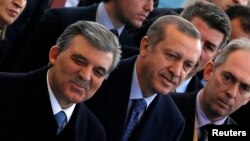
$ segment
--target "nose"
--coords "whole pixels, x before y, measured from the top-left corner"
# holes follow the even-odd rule
[[[146,2],[144,8],[145,10],[149,12],[153,11],[154,0],[146,0]]]
[[[80,76],[82,80],[86,81],[90,81],[91,80],[92,72],[93,72],[92,69],[93,71],[92,67],[88,66],[89,67],[86,66],[79,71],[79,76]]]
[[[13,1],[15,5],[15,6],[19,8],[24,9],[25,5],[26,7],[27,0],[15,0]]]
[[[174,62],[170,68],[171,73],[175,76],[173,77],[180,77],[182,70],[182,65],[183,67],[182,63],[183,64],[181,61],[177,61],[175,62]]]
[[[239,86],[238,84],[232,84],[234,85],[230,85],[227,92],[227,95],[232,98],[235,98],[237,94]]]

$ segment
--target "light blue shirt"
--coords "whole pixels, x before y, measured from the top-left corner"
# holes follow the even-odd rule
[[[202,126],[206,125],[210,123],[212,123],[216,125],[220,125],[224,124],[224,123],[227,118],[227,116],[223,118],[221,118],[221,119],[214,122],[210,121],[203,111],[200,104],[200,98],[201,94],[205,94],[203,92],[203,88],[202,90],[200,90],[196,98],[196,109],[197,123],[197,127],[200,128]]]
[[[189,84],[192,78],[191,76],[190,78],[185,80],[176,88],[176,92],[181,93],[182,93],[186,92],[188,84]]]
[[[49,71],[48,69],[47,76],[47,84],[49,96],[51,105],[53,112],[54,115],[61,111],[64,111],[67,117],[67,124],[70,119],[72,115],[76,104],[74,104],[71,106],[65,109],[62,109],[60,105],[59,104],[59,103],[53,93],[49,84],[49,79],[48,77]]]
[[[65,5],[65,7],[77,7],[79,3],[79,0],[66,0]]]
[[[118,28],[115,28],[114,25],[113,25],[111,20],[107,13],[106,8],[105,10],[104,4],[102,1],[98,6],[97,10],[96,21],[96,22],[101,24],[110,30],[111,29],[116,29],[118,31],[119,37],[120,35],[124,29],[125,26],[124,25]]]

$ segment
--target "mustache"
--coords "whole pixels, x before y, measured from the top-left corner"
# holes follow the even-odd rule
[[[72,82],[79,86],[80,87],[84,88],[85,89],[89,89],[90,87],[90,81],[81,79],[82,78],[77,77],[73,77],[71,80],[71,82]]]
[[[179,82],[179,77],[177,77],[173,74],[169,72],[167,72],[163,74],[165,78],[166,78],[172,83],[175,85],[177,85]]]

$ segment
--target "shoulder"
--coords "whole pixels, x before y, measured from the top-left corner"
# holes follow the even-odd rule
[[[87,120],[83,122],[86,124],[87,124],[87,130],[86,128],[87,132],[87,136],[86,134],[88,140],[94,141],[96,140],[100,141],[104,141],[106,138],[106,136],[105,131],[103,126],[99,120],[97,118],[88,108],[88,106],[87,108],[83,102],[81,103],[80,104],[80,108],[81,112],[79,113],[81,113],[80,118],[83,120]]]

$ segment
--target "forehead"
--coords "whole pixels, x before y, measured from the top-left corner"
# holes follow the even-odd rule
[[[165,29],[165,38],[161,41],[158,44],[164,48],[164,50],[171,50],[179,54],[184,58],[190,61],[192,61],[196,62],[200,56],[201,50],[201,45],[200,40],[195,38],[191,37],[185,33],[179,31],[175,25],[168,25]]]
[[[104,67],[105,68],[109,68],[113,60],[113,56],[112,52],[104,51],[100,50],[89,42],[89,41],[82,36],[80,35],[76,35],[78,36],[74,37],[71,43],[68,48],[64,51],[66,55],[67,54],[72,55],[72,54],[76,54],[80,56],[83,56],[91,61],[96,64]]]
[[[250,84],[250,65],[249,61],[244,61],[250,59],[250,52],[249,50],[245,50],[241,49],[235,51],[230,54],[229,55],[225,61],[222,65],[217,68],[220,68],[222,70],[231,72],[236,78],[244,82],[245,83]]]
[[[209,42],[218,48],[222,42],[224,37],[223,33],[216,29],[209,26],[205,21],[198,17],[194,17],[191,21],[196,27],[199,31],[202,37],[203,42]]]

